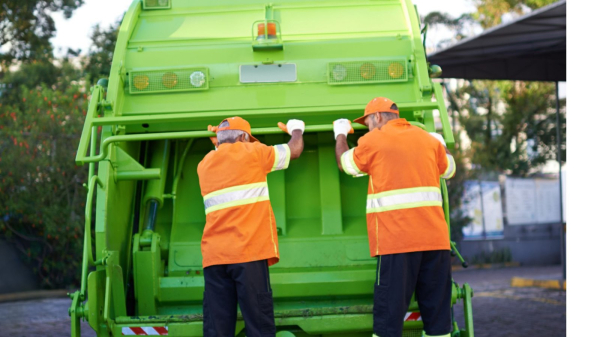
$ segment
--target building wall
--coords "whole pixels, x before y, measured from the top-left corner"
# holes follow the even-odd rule
[[[488,254],[502,249],[509,248],[512,256],[512,261],[519,262],[523,265],[555,265],[561,263],[561,245],[560,224],[539,224],[535,225],[519,225],[521,226],[507,225],[504,228],[504,238],[491,240],[464,240],[459,243],[459,249],[465,260],[470,261],[473,257],[482,253]]]
[[[25,265],[19,256],[19,252],[10,244],[0,239],[0,294],[7,293],[20,292],[34,290],[38,288],[35,276],[30,268]]]

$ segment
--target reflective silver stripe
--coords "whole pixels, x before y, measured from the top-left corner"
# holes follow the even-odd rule
[[[374,195],[369,195],[367,202],[367,213],[382,212],[391,210],[431,206],[442,206],[442,196],[438,187],[425,187],[423,188],[403,189],[385,192]]]
[[[451,178],[454,175],[456,168],[455,162],[453,156],[449,154],[446,154],[447,158],[448,166],[446,171],[440,176],[445,179]]]
[[[345,172],[349,175],[351,175],[355,177],[359,177],[367,174],[363,172],[359,170],[359,169],[354,161],[353,155],[355,148],[352,148],[342,154],[341,159],[342,166]]]
[[[205,212],[207,214],[213,211],[236,206],[248,204],[265,200],[269,200],[269,196],[267,182],[259,183],[236,186],[219,191],[214,192],[206,196],[204,200]]]
[[[287,169],[289,165],[291,154],[288,144],[280,144],[273,147],[274,148],[275,158],[273,166],[271,170],[272,171]]]

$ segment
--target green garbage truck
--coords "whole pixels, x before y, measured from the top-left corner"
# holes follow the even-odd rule
[[[83,320],[100,336],[140,335],[203,336],[203,277],[201,242],[205,218],[196,169],[205,154],[214,149],[207,126],[236,115],[250,121],[253,134],[264,144],[272,145],[287,142],[288,137],[276,125],[294,117],[306,122],[305,151],[287,170],[271,173],[268,178],[270,198],[277,223],[281,261],[270,269],[278,336],[371,336],[373,287],[377,260],[369,256],[365,211],[368,177],[354,178],[340,173],[336,164],[332,122],[340,117],[352,119],[362,115],[367,102],[380,95],[396,101],[402,118],[428,131],[440,132],[451,149],[455,143],[439,83],[432,82],[440,67],[428,66],[424,50],[419,17],[411,0],[284,0],[272,3],[255,0],[134,0],[121,23],[109,77],[98,82],[93,89],[75,162],[89,165],[81,289],[73,293],[70,310],[72,337],[80,335]],[[453,336],[473,336],[471,287],[454,283],[451,303],[463,302],[465,322],[453,322]],[[413,300],[404,321],[404,336],[421,336],[423,327],[417,301]],[[348,137],[353,147],[366,128],[355,124],[356,133]],[[441,182],[446,220],[449,215],[446,184]],[[243,318],[238,314],[236,336],[245,336]]]

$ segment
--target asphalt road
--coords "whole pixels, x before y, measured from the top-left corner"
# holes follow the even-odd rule
[[[540,336],[551,337],[566,336],[566,292],[561,290],[552,290],[536,288],[511,288],[510,281],[513,276],[529,278],[548,278],[560,276],[560,266],[555,267],[521,267],[484,270],[465,270],[454,273],[454,279],[461,284],[467,282],[474,288],[475,295],[473,301],[475,333],[477,337],[499,336],[506,337],[522,337]],[[70,319],[67,314],[71,299],[65,298],[46,299],[0,303],[0,337],[49,336],[70,336]],[[464,325],[462,303],[455,306],[455,315],[460,327]],[[86,322],[82,322],[82,336],[91,337],[96,335]]]
[[[559,279],[561,275],[561,266],[553,267],[520,267],[485,270],[466,270],[454,273],[453,277],[458,284],[469,283],[474,289],[473,307],[474,317],[475,336],[479,337],[500,336],[504,337],[533,336],[557,337],[566,335],[566,291],[537,288],[511,288],[510,283],[512,277],[517,277],[543,279]],[[455,317],[460,327],[464,326],[463,306],[460,302],[454,309]]]

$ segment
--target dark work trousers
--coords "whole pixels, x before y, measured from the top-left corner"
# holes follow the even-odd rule
[[[264,260],[244,263],[208,266],[204,269],[205,287],[203,308],[204,316],[204,337],[234,337],[237,317],[237,304],[239,304],[245,323],[246,337],[275,337],[275,331],[272,291],[270,285],[268,262]]]
[[[450,256],[450,250],[437,250],[385,255],[379,256],[374,294],[374,333],[380,337],[401,337],[402,333],[404,320],[413,292],[415,292],[424,326],[425,333],[430,336],[446,335],[451,332],[451,285],[452,287]]]

